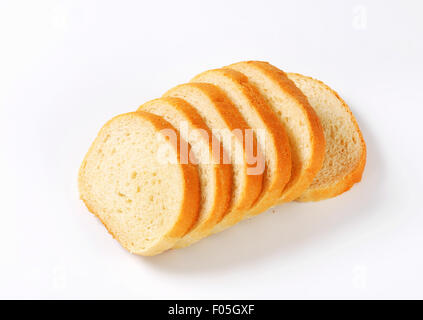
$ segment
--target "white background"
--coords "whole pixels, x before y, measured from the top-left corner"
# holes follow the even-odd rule
[[[423,6],[421,1],[68,1],[2,1],[0,5],[0,229],[0,298],[369,298],[423,298],[422,138]],[[321,79],[338,91],[350,105],[358,120],[368,146],[368,163],[362,181],[349,192],[335,199],[309,204],[289,203],[186,249],[147,258],[131,255],[121,248],[79,201],[76,182],[78,168],[86,151],[103,123],[115,115],[133,110],[146,101],[159,96],[174,85],[187,81],[199,72],[247,59],[267,60],[286,71],[295,71]]]

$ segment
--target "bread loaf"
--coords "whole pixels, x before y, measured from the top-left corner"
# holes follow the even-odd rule
[[[316,201],[340,195],[361,180],[366,160],[366,147],[362,134],[350,109],[337,93],[322,82],[299,74],[284,72],[268,63],[259,61],[245,61],[201,73],[189,82],[172,88],[161,97],[143,104],[137,111],[116,116],[103,126],[88,151],[79,170],[78,183],[81,198],[89,210],[102,222],[113,237],[130,252],[145,256],[156,255],[169,249],[186,247],[211,234],[222,231],[244,219],[257,215],[278,204],[290,201]]]

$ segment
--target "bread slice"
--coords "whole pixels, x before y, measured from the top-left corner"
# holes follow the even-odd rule
[[[281,196],[285,186],[289,180],[291,172],[291,153],[288,139],[285,129],[275,113],[270,107],[260,93],[248,82],[248,78],[241,73],[231,69],[222,68],[208,71],[202,73],[193,78],[191,82],[203,82],[213,84],[219,87],[226,94],[246,120],[249,126],[255,131],[259,138],[260,149],[264,152],[266,167],[263,188],[261,193],[257,201],[247,214],[247,216],[253,216],[258,214],[277,204]]]
[[[183,99],[170,97],[166,97],[150,101],[142,105],[138,110],[149,112],[162,117],[174,126],[180,133],[182,139],[186,141],[191,145],[192,155],[198,164],[200,178],[201,194],[200,211],[198,220],[191,230],[180,240],[175,244],[174,248],[185,247],[208,235],[216,224],[221,221],[228,208],[231,197],[232,179],[232,165],[223,163],[223,155],[218,141],[194,107],[193,107]]]
[[[284,72],[266,62],[256,61],[246,61],[233,64],[228,67],[244,74],[266,100],[268,104],[278,116],[285,128],[288,135],[291,148],[292,164],[292,168],[291,177],[283,192],[282,196],[279,200],[280,203],[292,201],[300,196],[310,185],[323,164],[325,148],[325,143],[323,129],[315,112],[304,95],[287,76]]]
[[[230,156],[230,161],[233,167],[233,184],[230,207],[227,213],[218,225],[214,228],[213,232],[216,232],[236,223],[243,219],[246,213],[252,206],[261,192],[263,177],[262,173],[257,174],[254,163],[247,162],[248,152],[243,142],[243,137],[234,133],[238,130],[244,131],[250,128],[245,120],[237,109],[220,89],[213,85],[205,83],[186,83],[173,88],[164,94],[165,97],[176,97],[181,98],[190,103],[198,112],[209,128],[213,128],[213,133],[219,138],[225,150]],[[253,137],[255,145],[254,148],[257,148],[257,143]]]
[[[98,217],[113,236],[130,252],[141,255],[154,255],[170,248],[183,236],[188,232],[198,217],[200,198],[200,186],[197,166],[182,160],[179,150],[180,138],[177,130],[166,121],[155,115],[144,112],[135,112],[117,116],[105,124],[91,146],[81,166],[79,173],[79,189],[81,198],[85,203],[88,209]]]
[[[311,105],[315,110],[322,124],[326,141],[325,157],[322,169],[318,173],[311,185],[298,199],[300,201],[315,201],[334,197],[350,189],[353,185],[361,180],[366,160],[366,146],[361,132],[355,118],[347,105],[336,92],[320,81],[315,79],[298,74],[293,73],[289,73],[288,76],[307,97]]]

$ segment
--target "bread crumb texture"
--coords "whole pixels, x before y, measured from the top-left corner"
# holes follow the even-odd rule
[[[175,164],[165,163],[157,157],[158,147],[169,142],[160,134],[160,130],[172,127],[159,117],[140,113],[130,113],[115,117],[102,128],[86,156],[80,170],[79,179],[79,186],[81,197],[91,211],[101,220],[112,235],[126,248],[131,252],[146,255],[157,254],[172,247],[175,242],[188,231],[197,218],[200,198],[198,174],[196,168],[190,164]],[[176,156],[178,151],[173,144],[167,149]]]

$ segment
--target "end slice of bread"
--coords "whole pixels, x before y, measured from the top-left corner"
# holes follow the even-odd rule
[[[333,90],[321,81],[295,73],[288,73],[288,76],[305,95],[320,119],[324,132],[326,141],[325,156],[324,162],[322,168],[318,173],[310,186],[298,199],[298,201],[316,201],[334,197],[348,190],[356,183],[360,181],[363,173],[366,161],[366,145],[356,120],[348,106],[340,96]]]
[[[282,124],[279,120],[277,116],[254,86],[249,83],[248,78],[241,73],[232,69],[222,68],[204,72],[198,75],[191,80],[193,82],[203,82],[212,84],[218,86],[228,97],[246,120],[248,124],[255,132],[258,138],[260,150],[262,151],[265,161],[265,175],[263,188],[259,198],[247,214],[247,216],[254,216],[264,211],[277,204],[290,177],[291,173],[291,155],[288,137]]]
[[[209,128],[212,128],[222,143],[225,150],[230,156],[230,161],[233,167],[233,183],[231,203],[228,212],[221,221],[215,226],[214,231],[223,229],[240,221],[244,218],[246,213],[254,204],[262,189],[263,177],[263,173],[253,174],[249,171],[254,171],[255,164],[247,161],[249,151],[244,144],[243,137],[235,133],[240,131],[251,130],[247,123],[239,111],[228,98],[224,92],[214,85],[206,83],[187,83],[175,87],[164,94],[164,96],[181,98],[190,103],[198,112]],[[256,153],[257,141],[254,135],[254,148],[253,152]]]
[[[250,83],[255,86],[260,93],[266,100],[269,105],[277,115],[287,132],[291,148],[292,166],[291,178],[285,188],[279,202],[282,203],[291,201],[299,197],[310,185],[323,164],[325,148],[325,143],[323,129],[315,112],[304,95],[288,77],[283,71],[266,62],[258,61],[245,61],[230,65],[227,67],[236,70],[247,76]]]
[[[169,123],[160,117],[144,112],[134,112],[117,116],[104,125],[90,148],[81,166],[79,173],[79,186],[80,196],[89,210],[97,216],[113,236],[130,252],[141,255],[155,255],[173,247],[176,242],[187,233],[196,221],[199,213],[200,193],[200,186],[197,166],[181,161],[179,144],[181,140],[176,129]],[[174,132],[174,140],[168,132]]]
[[[194,161],[198,164],[200,179],[201,193],[200,212],[197,222],[187,234],[175,244],[174,248],[185,247],[209,235],[214,226],[221,221],[227,211],[231,197],[232,179],[232,165],[223,163],[224,157],[219,142],[208,127],[195,108],[183,99],[170,97],[166,97],[150,101],[142,105],[138,110],[149,112],[162,117],[174,126],[179,131],[181,138],[188,142],[191,147],[191,151],[190,160]]]

